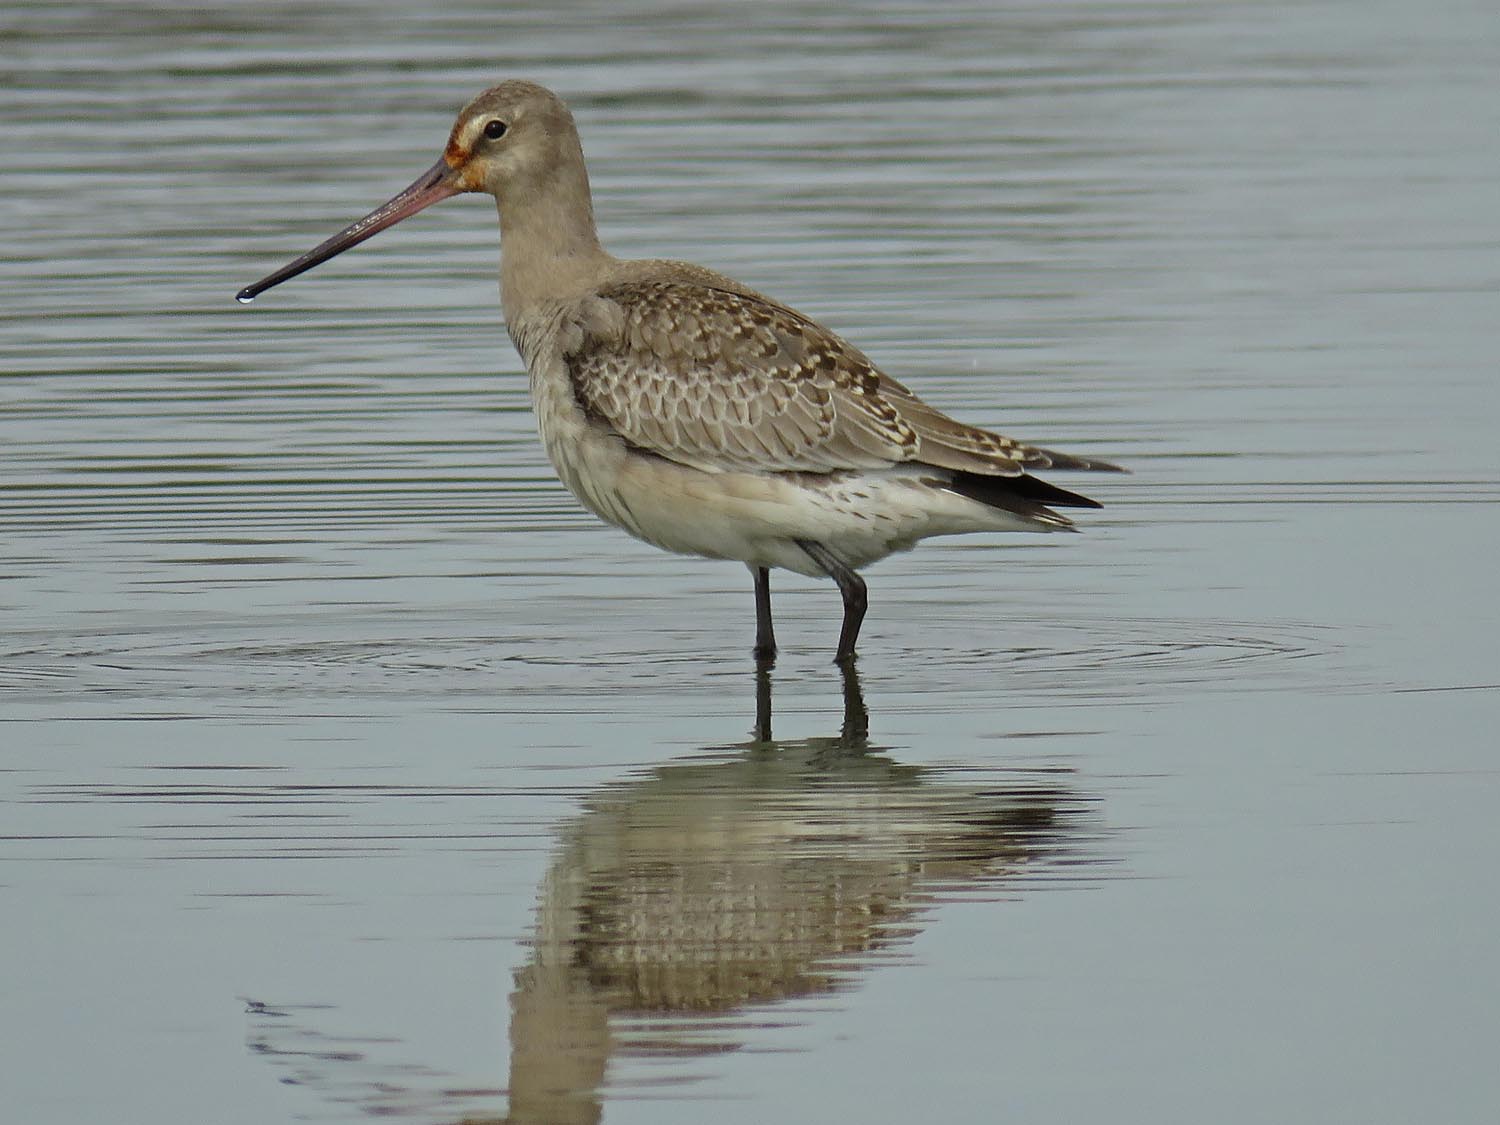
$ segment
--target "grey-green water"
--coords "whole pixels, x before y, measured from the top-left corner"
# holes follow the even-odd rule
[[[9,5],[0,16],[0,348],[0,933],[0,1090],[14,1121],[530,1121],[1489,1122],[1500,1099],[1494,892],[1500,668],[1497,599],[1500,19],[1488,4],[1080,2],[974,5],[348,3]],[[1128,463],[1132,477],[1065,478],[1106,503],[1079,535],[938,541],[876,567],[857,683],[831,666],[839,600],[831,585],[777,579],[781,662],[757,684],[749,577],[740,567],[660,555],[587,518],[550,477],[497,309],[495,216],[485,200],[457,199],[243,308],[232,293],[384,199],[432,161],[460,103],[509,76],[538,78],[568,96],[583,128],[605,240],[617,254],[699,259],[819,316],[940,407],[1019,437]],[[751,734],[769,696],[776,742]]]

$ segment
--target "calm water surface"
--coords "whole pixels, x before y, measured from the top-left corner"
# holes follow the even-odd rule
[[[705,14],[674,4],[10,4],[1,17],[0,190],[0,720],[0,1089],[14,1121],[546,1121],[1490,1122],[1500,1095],[1494,893],[1500,704],[1496,332],[1500,317],[1500,18],[1487,4],[1088,2],[955,6],[746,4]],[[752,600],[743,568],[661,555],[584,516],[545,465],[497,307],[495,215],[482,199],[455,200],[243,308],[231,294],[384,199],[432,161],[460,103],[508,75],[544,80],[576,107],[608,245],[623,256],[686,256],[725,270],[829,322],[941,407],[1022,438],[1127,462],[1134,475],[1075,481],[1108,505],[1075,536],[941,540],[875,568],[858,678],[832,668],[839,602],[832,585],[777,579],[783,659],[761,682],[751,666]]]

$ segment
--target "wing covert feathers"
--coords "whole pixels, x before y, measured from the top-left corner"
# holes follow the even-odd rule
[[[681,280],[632,280],[604,287],[597,295],[620,312],[597,320],[609,327],[584,332],[566,358],[577,397],[587,413],[606,422],[630,444],[703,471],[820,472],[884,468],[910,462],[986,477],[1021,477],[1028,469],[1116,467],[1036,448],[950,419],[878,369],[860,351],[802,315],[756,294]]]

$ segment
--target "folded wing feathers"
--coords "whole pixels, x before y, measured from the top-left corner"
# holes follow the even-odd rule
[[[1032,447],[952,420],[879,371],[859,351],[794,311],[754,295],[680,281],[641,281],[606,288],[599,297],[615,304],[623,316],[607,318],[614,331],[585,333],[567,358],[580,404],[632,444],[706,471],[830,471],[880,468],[909,461],[981,476],[1019,477],[1028,469],[1116,468],[1111,465]]]

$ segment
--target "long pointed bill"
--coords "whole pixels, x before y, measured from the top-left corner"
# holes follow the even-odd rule
[[[391,200],[285,266],[239,292],[236,300],[248,302],[267,289],[304,272],[358,244],[402,220],[438,202],[464,190],[457,182],[458,171],[441,158],[425,173]]]

